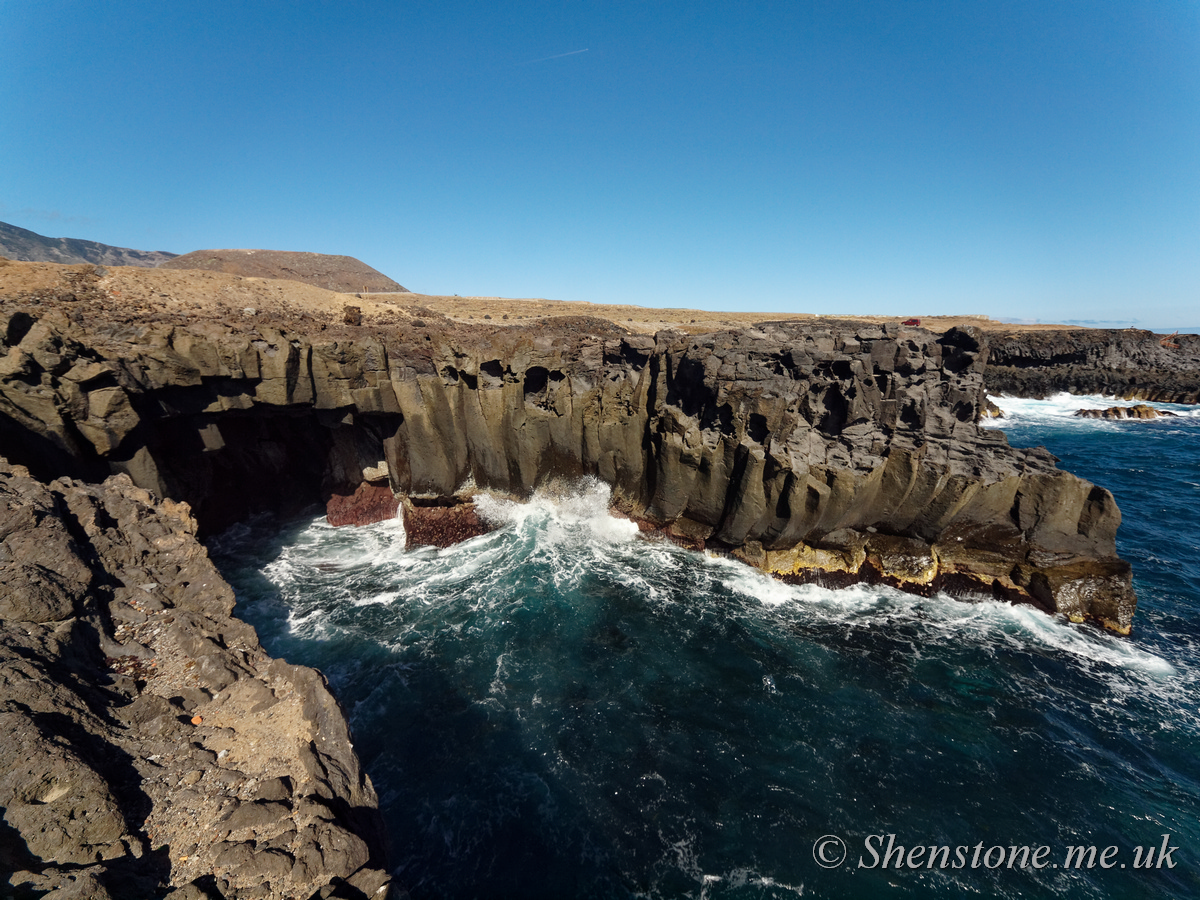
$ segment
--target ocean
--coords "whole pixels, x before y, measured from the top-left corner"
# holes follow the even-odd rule
[[[1045,444],[1070,471],[1113,490],[1124,515],[1118,551],[1134,565],[1139,607],[1129,639],[993,600],[916,597],[883,587],[787,586],[731,559],[683,550],[607,513],[608,489],[590,481],[522,503],[484,500],[485,512],[503,528],[451,548],[406,550],[400,522],[334,530],[319,516],[284,522],[260,518],[235,527],[211,544],[214,558],[238,594],[238,614],[256,626],[269,653],[324,670],[350,718],[357,751],[380,796],[397,877],[414,898],[1200,897],[1200,413],[1157,403],[1182,415],[1150,421],[1072,419],[1075,408],[1114,405],[1112,399],[1062,396],[1046,401],[993,398],[1007,415],[997,423],[1015,446]]]

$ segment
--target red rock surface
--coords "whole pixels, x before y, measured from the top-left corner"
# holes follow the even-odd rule
[[[329,524],[334,526],[351,525],[362,526],[392,519],[396,517],[400,502],[388,485],[379,485],[363,482],[351,496],[334,494],[327,502],[327,517]]]
[[[404,508],[404,523],[407,547],[426,545],[445,547],[473,537],[488,533],[494,529],[479,517],[472,502],[453,506],[415,506],[407,503]]]

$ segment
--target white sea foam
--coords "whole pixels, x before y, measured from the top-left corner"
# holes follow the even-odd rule
[[[816,620],[844,622],[855,627],[884,628],[906,621],[919,622],[922,628],[955,642],[967,636],[977,643],[1000,642],[1019,648],[1061,652],[1082,661],[1101,663],[1120,669],[1134,670],[1156,677],[1171,677],[1178,672],[1168,661],[1139,647],[1129,639],[1110,635],[1089,626],[1078,626],[1029,606],[988,599],[967,601],[941,593],[928,598],[887,587],[858,585],[833,590],[816,584],[794,586],[783,583],[739,562],[722,560],[727,569],[720,578],[725,587],[773,607],[793,605]]]
[[[1125,400],[1099,395],[1077,395],[1061,392],[1042,400],[1012,397],[1004,395],[989,396],[990,400],[1004,412],[1004,418],[984,420],[980,423],[986,427],[1004,428],[1007,423],[1028,424],[1077,424],[1081,427],[1110,427],[1119,425],[1123,420],[1094,419],[1075,416],[1080,409],[1106,409],[1112,407],[1129,407],[1144,405],[1185,418],[1200,417],[1200,406],[1175,404],[1138,400]]]
[[[552,540],[565,538],[569,534],[585,531],[593,538],[611,543],[631,540],[639,532],[636,523],[613,516],[610,511],[611,488],[597,479],[588,478],[568,487],[549,487],[541,489],[528,501],[514,501],[483,494],[476,496],[476,509],[483,519],[494,524],[512,525],[521,528],[534,523],[546,523],[547,538]]]
[[[1029,607],[988,600],[966,602],[943,594],[927,598],[884,587],[861,585],[835,589],[815,584],[789,585],[725,555],[691,553],[665,541],[637,540],[637,525],[609,513],[609,488],[591,480],[576,491],[542,492],[524,503],[481,495],[476,501],[483,517],[503,525],[502,530],[447,549],[403,550],[404,532],[399,520],[356,529],[332,529],[322,520],[314,521],[264,571],[289,596],[288,625],[291,632],[315,638],[327,633],[326,610],[305,603],[309,583],[322,580],[326,594],[335,589],[349,607],[453,604],[462,610],[488,611],[486,621],[502,621],[514,603],[510,582],[520,583],[527,552],[546,563],[556,590],[569,596],[588,574],[599,570],[653,607],[667,603],[707,604],[702,588],[706,578],[776,614],[808,624],[844,624],[850,628],[893,629],[905,623],[917,623],[930,640],[1000,646],[1034,652],[1061,654],[1083,665],[1101,664],[1162,679],[1178,674],[1168,661],[1138,646],[1134,640],[1114,637],[1093,628],[1077,626]],[[371,571],[387,582],[360,593],[353,579]],[[679,592],[677,578],[698,578],[699,596]],[[1060,416],[1068,404],[1058,401],[1048,414]],[[445,622],[439,627],[460,628],[456,622]]]
[[[267,567],[268,574],[300,565],[326,571],[346,571],[358,567],[375,565],[380,559],[398,557],[405,545],[405,533],[401,518],[351,529],[335,528],[322,516],[308,525],[297,537],[294,543],[282,549],[278,558]]]
[[[724,570],[721,574],[721,581],[728,589],[754,598],[767,605],[778,605],[786,603],[796,602],[799,596],[799,588],[776,579],[764,576],[756,570],[737,560],[720,559],[720,564]]]
[[[726,883],[731,888],[748,888],[768,889],[774,892],[781,891],[798,896],[805,896],[807,892],[803,885],[791,885],[762,874],[751,868],[741,867],[721,875],[704,874],[700,900],[708,900],[710,889]]]
[[[304,613],[293,608],[288,612],[287,619],[288,628],[291,633],[303,635],[309,637],[319,638],[327,634],[325,619],[325,614],[323,610],[314,610]]]
[[[353,598],[352,603],[356,606],[381,605],[387,605],[393,603],[398,599],[399,595],[398,591],[387,591],[371,596]]]

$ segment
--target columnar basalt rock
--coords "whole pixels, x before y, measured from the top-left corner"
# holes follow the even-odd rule
[[[64,896],[270,898],[384,896],[388,887],[383,830],[373,787],[357,765],[344,716],[319,672],[267,657],[250,626],[232,617],[234,597],[195,537],[196,526],[185,504],[157,499],[121,474],[91,485],[63,478],[46,484],[0,459],[0,836],[0,866],[5,890],[26,897],[61,889]]]
[[[1119,513],[1109,492],[1057,469],[1048,452],[1010,448],[1001,432],[976,427],[984,405],[984,335],[970,327],[937,335],[915,328],[832,321],[807,325],[769,322],[736,333],[632,335],[604,320],[560,319],[530,327],[462,327],[443,322],[330,328],[317,333],[252,323],[87,325],[57,309],[9,308],[0,368],[0,412],[12,422],[4,449],[20,461],[83,474],[121,470],[144,488],[192,503],[202,524],[213,529],[254,508],[351,495],[383,459],[392,492],[428,504],[466,498],[478,489],[525,497],[543,481],[594,475],[611,485],[617,509],[691,545],[722,549],[786,579],[876,580],[923,593],[943,589],[1000,595],[1127,633],[1135,606],[1128,565],[1114,556]]]

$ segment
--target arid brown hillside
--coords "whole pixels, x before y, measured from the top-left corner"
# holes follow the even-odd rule
[[[162,263],[161,268],[202,270],[251,277],[286,279],[340,292],[407,292],[406,288],[359,260],[348,256],[301,252],[245,249],[223,249],[194,251]]]
[[[342,322],[346,306],[359,307],[365,324],[383,328],[419,315],[433,319],[437,314],[423,308],[414,314],[413,294],[380,294],[364,299],[288,280],[238,276],[219,272],[82,265],[71,266],[0,259],[0,316],[8,303],[29,304],[45,310],[60,309],[86,322],[142,326],[160,322],[188,326],[207,321],[238,322],[248,330],[265,327],[304,330],[325,328]],[[5,337],[0,331],[0,353]]]

